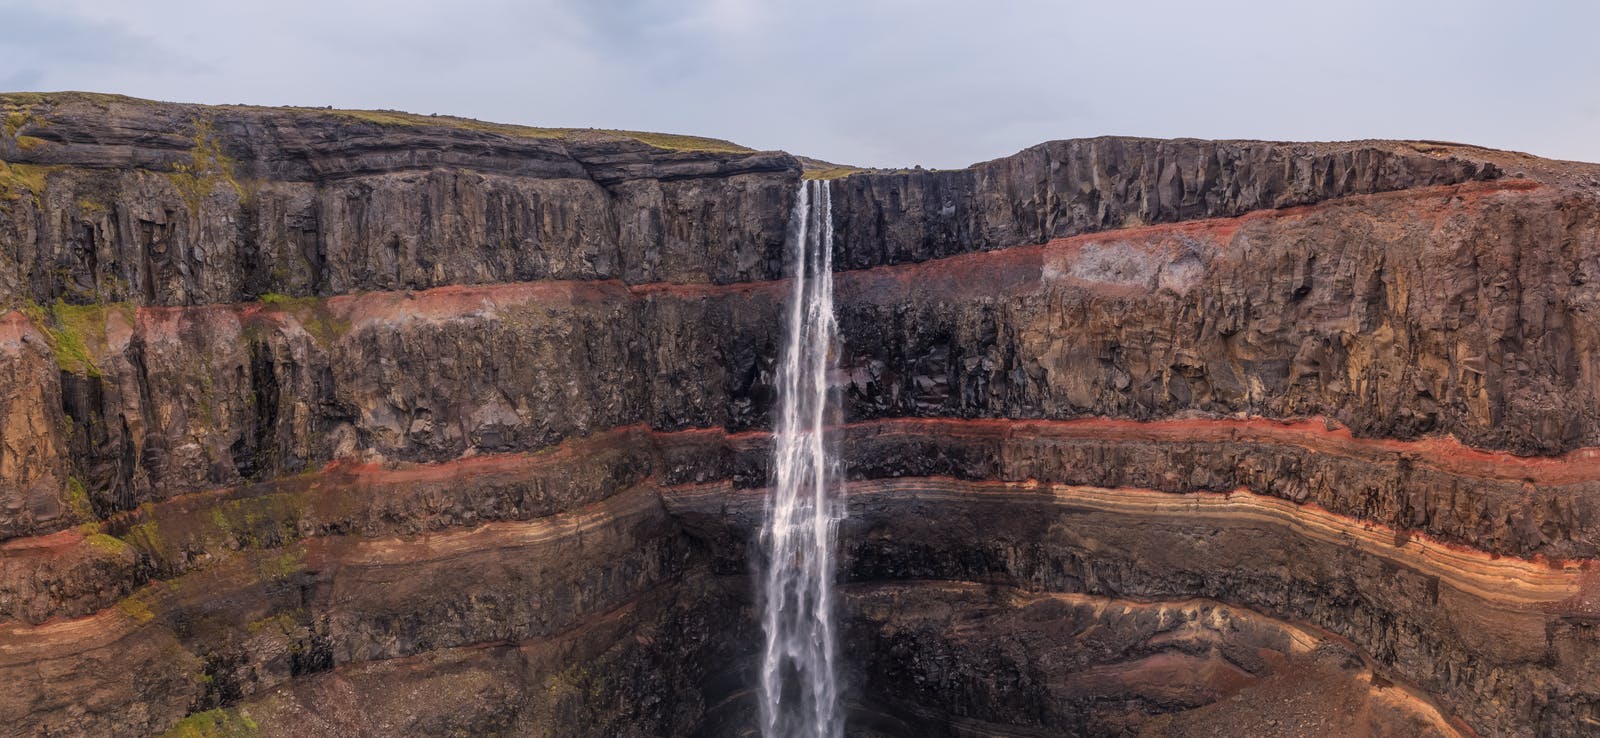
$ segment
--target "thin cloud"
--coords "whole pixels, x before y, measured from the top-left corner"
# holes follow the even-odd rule
[[[896,0],[811,0],[803,4],[733,0],[463,0],[447,5],[421,0],[285,0],[267,6],[196,0],[47,0],[0,2],[0,63],[5,87],[97,90],[172,100],[394,108],[540,125],[643,129],[710,135],[845,163],[950,167],[1002,156],[1042,140],[1110,134],[1274,139],[1429,138],[1457,140],[1563,158],[1600,160],[1600,139],[1591,134],[1600,100],[1600,56],[1590,53],[1587,35],[1600,25],[1600,3],[1513,4],[1475,0],[1284,5],[1225,0],[1209,3],[1151,0],[1137,4],[1014,0],[990,3]]]

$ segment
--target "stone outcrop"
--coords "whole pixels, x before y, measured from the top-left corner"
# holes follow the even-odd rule
[[[788,210],[807,161],[689,136],[519,127],[385,112],[167,105],[104,95],[0,95],[0,635],[0,721],[6,735],[746,734],[751,724],[755,625],[748,572],[765,480]],[[852,730],[861,735],[1586,735],[1600,725],[1600,502],[1600,337],[1591,282],[1600,259],[1600,167],[1424,141],[1294,144],[1105,138],[1050,143],[960,171],[857,172],[832,183],[850,516],[842,530]]]

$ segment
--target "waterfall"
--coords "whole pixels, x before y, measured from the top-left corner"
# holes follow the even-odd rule
[[[778,373],[778,412],[765,518],[761,533],[765,562],[760,595],[765,639],[760,687],[762,734],[767,738],[835,738],[842,735],[844,723],[838,685],[833,583],[836,529],[843,512],[838,462],[832,451],[828,426],[836,422],[837,406],[828,385],[836,338],[831,265],[832,236],[830,187],[826,181],[803,181],[792,212],[788,259],[792,262],[792,290],[786,314],[785,340]]]

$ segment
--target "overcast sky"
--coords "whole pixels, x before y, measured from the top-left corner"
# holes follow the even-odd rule
[[[89,90],[188,102],[390,108],[544,126],[623,128],[709,135],[839,162],[865,165],[955,167],[1008,154],[1042,140],[1100,135],[1321,140],[1379,137],[1450,140],[1600,162],[1600,2],[1541,0],[1345,0],[1311,3],[1222,0],[1062,2],[990,0],[569,0],[333,0],[236,3],[223,0],[0,0],[0,90]]]

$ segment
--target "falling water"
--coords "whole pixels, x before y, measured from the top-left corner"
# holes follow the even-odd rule
[[[766,553],[761,596],[765,639],[761,678],[761,716],[765,738],[834,738],[843,734],[843,721],[836,677],[837,649],[833,611],[834,542],[837,524],[843,514],[837,465],[826,430],[837,410],[827,384],[835,344],[831,259],[832,235],[830,189],[826,181],[803,182],[794,207],[789,247],[793,276],[779,376],[778,413],[770,490],[761,537]]]

